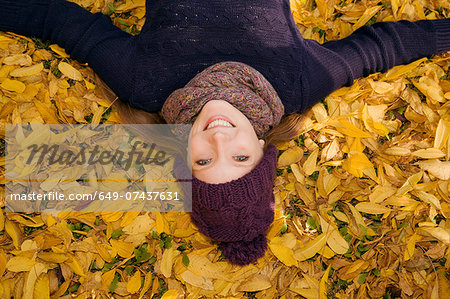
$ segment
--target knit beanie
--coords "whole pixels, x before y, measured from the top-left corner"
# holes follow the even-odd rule
[[[258,138],[262,138],[266,132],[279,123],[284,113],[284,107],[281,101],[273,87],[262,74],[253,68],[245,64],[237,62],[222,62],[209,67],[197,75],[183,88],[177,90],[172,93],[165,102],[161,111],[164,118],[168,123],[187,124],[192,124],[203,107],[209,100],[224,100],[230,103],[247,117],[255,130]]]
[[[193,222],[198,228],[200,232],[214,240],[218,241],[224,255],[232,264],[243,265],[249,264],[263,256],[267,247],[266,233],[274,217],[274,203],[273,186],[276,170],[278,149],[273,145],[269,145],[260,163],[250,172],[238,179],[226,183],[214,184],[206,183],[192,176],[192,210],[191,217]],[[187,178],[186,169],[183,163],[176,162],[174,171],[177,178]]]

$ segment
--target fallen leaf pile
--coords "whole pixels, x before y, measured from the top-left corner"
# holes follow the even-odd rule
[[[66,213],[44,214],[0,213],[0,298],[175,298],[179,297],[322,298],[444,298],[449,294],[450,244],[450,52],[430,59],[426,58],[357,80],[354,85],[337,90],[305,114],[304,133],[294,140],[278,146],[281,152],[274,191],[276,200],[275,219],[268,232],[268,249],[265,256],[253,264],[241,267],[231,265],[224,259],[218,246],[198,232],[187,213]],[[0,132],[4,133],[4,124],[51,123],[120,123],[119,116],[97,92],[91,69],[74,61],[58,46],[39,40],[0,32]],[[303,36],[323,42],[345,37],[361,26],[379,21],[414,20],[450,17],[450,3],[446,0],[363,0],[359,1],[323,0],[291,0],[292,12]],[[90,11],[109,14],[116,25],[133,34],[138,33],[144,22],[145,0],[76,0]],[[0,139],[0,184],[4,184],[5,143]]]

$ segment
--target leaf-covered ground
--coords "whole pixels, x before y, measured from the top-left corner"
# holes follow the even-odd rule
[[[307,115],[303,135],[280,147],[279,168],[275,186],[276,206],[275,220],[268,233],[269,249],[257,263],[243,267],[233,266],[224,261],[218,246],[199,233],[186,213],[92,213],[38,214],[0,213],[0,298],[7,298],[95,298],[171,298],[184,297],[319,298],[444,298],[449,295],[450,241],[450,112],[450,52],[357,80],[353,86],[340,89],[315,106]],[[58,46],[35,39],[0,32],[0,132],[4,132],[4,123],[119,123],[119,117],[97,93],[91,69],[72,60]],[[362,25],[382,21],[430,19],[450,17],[450,3],[446,0],[355,0],[291,0],[294,17],[304,37],[324,41],[345,37]],[[76,0],[92,12],[101,11],[110,15],[116,25],[131,33],[138,33],[144,21],[144,0]],[[0,150],[0,184],[4,184],[4,142],[1,138]]]

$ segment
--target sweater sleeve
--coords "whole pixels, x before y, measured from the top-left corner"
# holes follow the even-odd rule
[[[118,95],[122,100],[127,100],[131,97],[133,65],[136,45],[135,38],[113,25],[109,17],[100,13],[93,14],[76,4],[63,0],[0,0],[0,30],[13,32],[23,35],[36,37],[56,43],[65,48],[66,52],[81,63],[88,63],[94,70]]]
[[[411,22],[407,21],[377,23],[372,26],[365,26],[356,31],[352,35],[340,40],[328,42],[322,45],[312,40],[305,40],[305,50],[303,62],[304,101],[306,105],[302,108],[310,107],[338,88],[351,85],[355,79],[377,72],[384,72],[396,65],[405,64],[421,58],[444,52],[450,51],[450,19],[438,19],[440,20]]]

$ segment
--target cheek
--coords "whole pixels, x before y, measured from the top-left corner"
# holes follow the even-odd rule
[[[206,142],[200,137],[196,137],[194,136],[189,142],[189,151],[190,155],[193,159],[208,158],[206,157],[210,151],[208,142]]]

